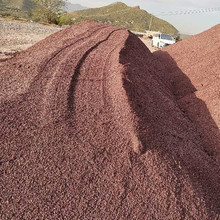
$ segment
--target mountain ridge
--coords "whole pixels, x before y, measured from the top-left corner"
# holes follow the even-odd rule
[[[172,25],[167,22],[152,15],[146,11],[141,9],[140,10],[140,6],[130,7],[125,4],[121,2],[116,2],[114,3],[103,7],[97,8],[92,8],[79,11],[72,12],[67,14],[68,17],[72,19],[72,23],[80,22],[81,21],[90,20],[101,23],[106,24],[119,26],[133,31],[138,31],[143,32],[149,29],[150,21],[152,16],[152,20],[151,31],[158,31],[167,33],[174,34],[178,33],[178,30]]]
[[[85,7],[80,4],[73,4],[69,2],[68,1],[64,7],[64,11],[70,12],[75,11],[87,9],[87,7]]]
[[[34,8],[35,4],[33,0],[0,0],[0,4],[4,4],[4,6],[14,9],[18,9],[24,11],[30,11]],[[79,4],[72,4],[72,3],[68,1],[63,8],[63,10],[68,12],[80,10],[87,9],[87,7],[85,7]]]
[[[32,0],[2,0],[2,3],[7,7],[14,9],[18,9],[22,11],[30,11],[34,8],[35,4]]]

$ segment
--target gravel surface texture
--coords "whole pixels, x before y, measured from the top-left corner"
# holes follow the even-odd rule
[[[41,40],[54,33],[63,29],[64,28],[60,28],[31,22],[11,21],[6,20],[0,18],[0,59],[4,59],[12,57],[18,52],[19,52],[28,48],[35,44]],[[153,52],[159,49],[156,48],[151,46],[151,40],[149,39],[144,38],[140,38],[149,49],[152,53]]]
[[[220,166],[205,148],[205,144],[194,123],[180,107],[178,101],[184,91],[178,83],[174,87],[167,68],[174,70],[173,63],[169,63],[161,54],[152,54],[136,36],[124,29],[84,21],[51,36],[18,54],[14,58],[1,62],[0,75],[0,123],[1,175],[0,190],[1,202],[0,219],[196,219],[219,220],[220,200]],[[175,79],[184,79],[186,89],[193,87],[185,74],[176,71]]]
[[[0,59],[11,57],[17,52],[24,50],[28,48],[46,37],[60,30],[61,30],[61,28],[45,25],[40,24],[31,22],[11,21],[4,20],[0,18]]]
[[[154,53],[154,56],[161,57],[162,61],[166,60],[168,76],[166,73],[165,78],[170,77],[170,81],[172,81],[172,90],[174,90],[178,100],[178,103],[190,119],[195,125],[205,144],[206,151],[216,160],[220,163],[220,25],[217,25],[209,30],[171,46]]]

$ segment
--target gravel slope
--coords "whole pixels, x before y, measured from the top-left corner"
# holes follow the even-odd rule
[[[90,22],[84,22],[68,28],[49,37],[17,55],[13,58],[5,61],[0,69],[0,132],[1,139],[0,146],[2,176],[0,186],[1,206],[0,219],[132,219],[219,219],[220,201],[220,166],[204,149],[204,143],[193,124],[179,106],[175,94],[179,89],[169,87],[170,79],[162,76],[170,76],[164,66],[169,64],[160,62],[137,37],[126,30]]]
[[[48,36],[54,33],[63,29],[64,28],[60,28],[31,22],[12,21],[8,21],[0,18],[0,59],[8,58],[12,57],[15,53],[26,49]],[[140,38],[145,44],[152,52],[157,50],[157,49],[151,46],[151,40],[149,39]]]
[[[220,163],[220,83],[220,24],[200,34],[196,35],[176,44],[154,53],[154,56],[159,57],[168,67],[166,76],[163,78],[169,78],[173,85],[170,89],[174,90],[180,106],[190,119],[195,125],[205,144],[205,149],[214,159]]]

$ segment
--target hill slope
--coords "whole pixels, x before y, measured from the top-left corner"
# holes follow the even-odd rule
[[[0,15],[5,16],[11,16],[17,18],[25,18],[29,17],[30,14],[29,13],[34,6],[35,4],[30,0],[0,0]]]
[[[33,1],[29,0],[0,0],[0,14],[3,16],[11,16],[17,18],[28,18],[30,15],[30,11],[35,7],[35,3]]]
[[[98,8],[88,9],[69,13],[69,16],[73,19],[73,23],[86,20],[92,20],[101,23],[107,24],[114,25],[126,28],[130,30],[143,32],[149,28],[150,21],[151,15],[145,11],[140,9],[139,7],[130,7],[123,3],[118,2],[104,7]],[[157,18],[153,16],[152,25],[151,30],[159,31],[172,34],[177,33],[177,29],[167,22],[161,19]]]
[[[0,5],[3,4],[5,4],[3,5],[9,8],[16,9],[18,9],[24,11],[29,11],[34,8],[35,4],[32,0],[0,0]],[[84,7],[79,4],[73,4],[69,2],[68,1],[63,9],[68,12],[70,12],[80,10],[86,9],[86,7]]]
[[[73,4],[69,2],[67,2],[65,6],[64,8],[63,6],[63,10],[69,12],[77,11],[80,10],[87,9],[87,8],[79,4]]]
[[[2,0],[2,1],[5,5],[7,7],[12,8],[19,9],[23,11],[30,11],[34,6],[35,5],[33,1],[31,0]]]

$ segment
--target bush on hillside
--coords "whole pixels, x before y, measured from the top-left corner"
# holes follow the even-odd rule
[[[51,24],[59,24],[59,20],[63,12],[62,7],[65,5],[66,1],[67,0],[46,0],[48,1],[40,0],[34,0],[34,1],[36,4],[36,6],[33,11],[33,18],[34,20],[38,19],[41,21]]]
[[[73,20],[70,16],[66,15],[64,15],[59,18],[59,23],[58,23],[60,26],[65,25],[72,25],[73,24]]]

